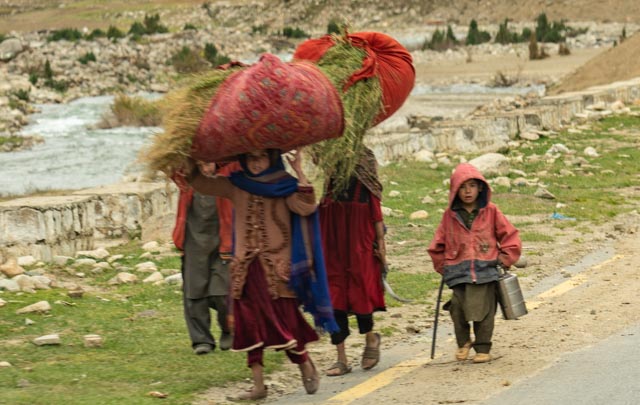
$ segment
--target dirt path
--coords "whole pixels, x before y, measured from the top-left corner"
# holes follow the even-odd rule
[[[356,338],[347,340],[351,363],[355,372],[341,378],[323,378],[320,392],[313,396],[305,395],[300,387],[298,369],[288,364],[284,370],[267,377],[270,393],[267,403],[294,404],[348,403],[373,404],[388,402],[408,404],[476,403],[552,364],[564,353],[575,351],[604,339],[629,326],[640,322],[639,300],[640,278],[636,266],[640,259],[640,215],[633,213],[594,229],[592,236],[581,243],[572,243],[573,234],[565,229],[555,243],[544,246],[544,255],[536,264],[535,277],[521,277],[530,313],[518,321],[497,320],[492,353],[496,359],[490,363],[478,365],[469,362],[453,362],[455,347],[451,325],[446,312],[441,313],[435,360],[430,360],[432,318],[426,314],[432,312],[424,305],[408,305],[392,308],[377,322],[377,328],[393,327],[405,331],[383,338],[383,360],[375,372],[365,373],[357,368],[363,344]],[[233,386],[211,389],[196,404],[224,404],[226,396],[249,385],[245,382]],[[334,360],[333,348],[325,338],[310,350],[320,369],[327,368]],[[421,270],[431,270],[422,257],[413,257],[413,261]],[[525,245],[525,249],[540,249],[540,246]]]

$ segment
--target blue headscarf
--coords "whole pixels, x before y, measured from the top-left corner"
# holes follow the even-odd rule
[[[317,209],[313,214],[303,217],[291,211],[292,246],[291,253],[291,272],[289,285],[303,305],[304,310],[312,315],[316,327],[331,333],[339,331],[339,327],[335,321],[330,297],[322,247],[318,214]],[[270,160],[273,156],[271,167],[256,175],[252,175],[246,165],[246,155],[241,155],[240,162],[244,171],[233,172],[229,178],[232,184],[249,193],[271,198],[287,197],[298,190],[298,180],[286,172],[279,151],[269,150]],[[278,153],[277,158],[273,154]]]

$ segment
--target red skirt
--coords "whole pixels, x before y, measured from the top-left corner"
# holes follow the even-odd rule
[[[334,309],[362,315],[385,310],[384,291],[381,276],[381,265],[379,260],[375,257],[373,245],[376,237],[372,209],[369,203],[337,201],[330,200],[324,204],[320,204],[320,219],[325,259],[331,298]]]
[[[254,260],[249,266],[242,297],[233,301],[234,321],[234,337],[232,351],[249,351],[260,347],[281,350],[290,350],[298,354],[304,353],[306,344],[320,339],[316,332],[309,324],[303,316],[299,308],[298,300],[294,298],[279,298],[274,300],[269,294],[264,270],[258,260]]]

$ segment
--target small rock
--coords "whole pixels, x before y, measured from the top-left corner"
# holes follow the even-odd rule
[[[47,312],[51,310],[51,305],[47,302],[49,301],[40,301],[22,308],[17,310],[15,314],[21,314],[38,312],[39,313]]]
[[[85,265],[92,266],[96,264],[97,262],[96,260],[88,258],[80,258],[82,259],[77,259],[73,265],[75,267],[77,267]]]
[[[84,293],[84,290],[80,289],[75,289],[77,290],[73,290],[67,291],[67,296],[71,298],[82,298]]]
[[[427,219],[429,216],[428,212],[424,210],[419,210],[410,214],[409,219],[413,220],[418,219]]]
[[[182,275],[180,274],[175,274],[165,278],[165,282],[168,284],[182,284],[183,280],[182,279]]]
[[[83,336],[84,344],[84,346],[88,348],[102,347],[103,343],[103,339],[100,335],[94,334],[91,334]]]
[[[23,268],[18,264],[17,258],[9,258],[7,262],[0,266],[0,271],[8,277],[12,278],[25,272]]]
[[[113,262],[121,259],[124,258],[124,255],[120,254],[116,255],[114,255],[109,257],[107,260],[108,263],[112,263]]]
[[[520,138],[524,140],[535,141],[539,139],[540,137],[541,136],[537,133],[531,132],[524,132],[519,135]]]
[[[401,194],[400,192],[396,190],[393,190],[389,192],[388,196],[392,198],[395,198],[400,196]]]
[[[143,283],[154,283],[158,281],[164,280],[163,274],[158,271],[155,272],[143,280]]]
[[[590,157],[599,157],[599,155],[595,148],[591,147],[588,147],[584,149],[584,155]]]
[[[2,290],[6,290],[10,292],[18,292],[20,291],[20,287],[16,281],[11,279],[0,279],[0,291]]]
[[[124,272],[120,272],[122,273],[119,273],[114,277],[108,281],[108,284],[112,285],[123,284],[131,283],[135,283],[138,281],[138,277],[135,275],[130,273]]]
[[[148,252],[150,252],[157,251],[159,248],[159,243],[156,241],[151,241],[142,245],[142,249]]]
[[[25,325],[28,326],[35,324],[35,321],[32,320],[28,318],[25,318]]]
[[[10,363],[6,361],[0,361],[0,368],[12,367],[11,363]]]
[[[7,303],[6,301],[0,298],[0,307],[2,307],[6,305]]]
[[[143,262],[138,264],[135,266],[135,270],[141,272],[153,273],[153,272],[157,271],[157,266],[154,262],[148,261],[147,262]]]
[[[73,260],[73,258],[68,256],[63,256],[55,255],[57,256],[53,256],[53,262],[58,265],[62,266],[66,265],[69,261]]]
[[[22,257],[18,257],[17,262],[19,266],[33,266],[37,262],[35,258],[32,256],[20,256]]]
[[[61,344],[61,340],[59,335],[57,334],[49,334],[51,335],[46,335],[38,337],[33,340],[33,343],[37,345],[37,346],[50,345],[59,345]]]
[[[429,196],[425,196],[421,201],[422,204],[435,204],[435,200],[431,197]]]
[[[555,153],[565,154],[570,153],[570,149],[564,145],[562,144],[553,144],[551,148],[547,150],[546,154],[548,155],[557,154]]]
[[[511,182],[509,178],[508,177],[500,176],[501,177],[497,177],[493,180],[493,184],[497,186],[503,186],[501,187],[511,188]]]
[[[546,199],[556,199],[555,195],[554,195],[550,192],[544,188],[540,187],[541,188],[538,188],[534,194],[535,197]]]
[[[101,260],[99,259],[104,259],[110,256],[109,252],[105,249],[103,248],[99,248],[94,250],[88,251],[80,251],[76,252],[76,257],[83,256],[85,256],[91,258]]]

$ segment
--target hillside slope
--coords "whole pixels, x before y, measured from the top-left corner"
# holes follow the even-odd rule
[[[598,55],[570,74],[566,77],[556,86],[550,89],[549,94],[555,94],[565,92],[581,90],[593,86],[640,77],[640,39],[640,34],[635,34],[621,44]]]

